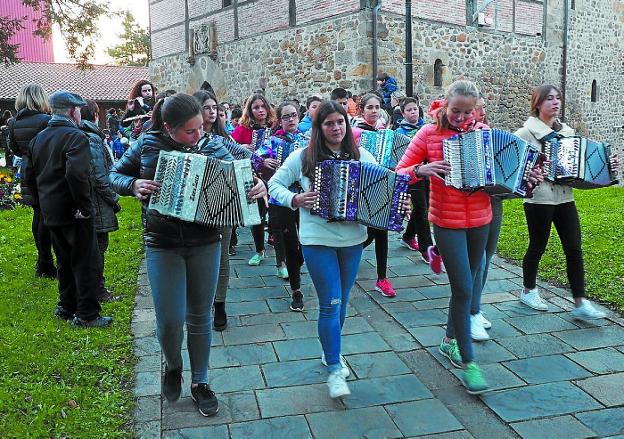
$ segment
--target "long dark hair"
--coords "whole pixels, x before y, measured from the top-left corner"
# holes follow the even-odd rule
[[[194,117],[201,114],[201,109],[200,105],[194,97],[183,93],[178,93],[174,95],[161,100],[157,102],[153,109],[150,130],[155,131],[164,132],[164,125],[165,121],[172,129],[175,129]]]
[[[201,107],[209,99],[213,100],[218,108],[219,103],[215,95],[211,92],[207,90],[199,90],[193,94],[193,98],[195,98]],[[217,112],[217,117],[215,121],[212,126],[212,133],[220,136],[228,139],[229,136],[225,130],[225,128],[222,124],[220,119],[218,116],[218,109]]]
[[[245,102],[242,116],[239,120],[239,124],[251,129],[257,122],[253,116],[252,105],[256,100],[260,100],[264,103],[267,115],[266,124],[267,127],[271,127],[276,120],[275,112],[266,97],[261,93],[255,93],[250,96]]]
[[[150,82],[146,80],[140,80],[135,84],[131,90],[129,95],[128,100],[132,100],[137,98],[141,96],[141,88],[145,85],[150,85],[152,89],[152,99],[155,99],[156,95],[156,90],[153,84]]]
[[[315,168],[319,159],[323,152],[328,150],[322,130],[322,124],[329,115],[334,113],[338,113],[344,117],[346,132],[341,144],[341,150],[350,155],[351,159],[356,160],[360,159],[359,150],[355,144],[351,128],[349,123],[347,114],[342,105],[334,101],[323,101],[312,121],[311,136],[308,146],[302,153],[302,159],[303,163],[302,172],[304,176],[313,179]]]

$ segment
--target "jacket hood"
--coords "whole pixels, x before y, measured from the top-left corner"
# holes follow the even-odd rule
[[[94,134],[98,136],[102,139],[106,138],[105,137],[104,135],[97,125],[90,121],[86,120],[82,120],[80,124],[80,128],[87,133],[92,134]]]
[[[410,130],[419,128],[423,126],[425,122],[424,119],[420,118],[416,124],[409,123],[406,119],[402,119],[400,123],[399,122],[399,127]]]
[[[537,117],[531,115],[525,122],[523,126],[537,139],[539,140],[543,138],[556,130],[554,130]],[[558,132],[565,136],[570,136],[574,135],[573,129],[566,124],[559,121],[561,128]]]
[[[46,114],[39,111],[33,110],[31,110],[27,108],[22,108],[22,109],[18,111],[15,117],[15,120],[18,120],[38,114]]]

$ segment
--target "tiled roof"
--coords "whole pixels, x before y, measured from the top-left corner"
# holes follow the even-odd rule
[[[23,86],[33,83],[41,85],[49,95],[58,89],[65,89],[77,93],[85,98],[101,101],[121,101],[126,100],[133,85],[141,79],[148,79],[148,69],[144,67],[126,67],[97,65],[92,69],[81,71],[74,64],[60,63],[42,63],[23,62],[8,66],[0,63],[0,99],[9,100],[14,100]]]

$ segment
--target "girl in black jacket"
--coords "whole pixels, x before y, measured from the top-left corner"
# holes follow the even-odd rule
[[[199,103],[189,95],[179,93],[159,101],[154,108],[151,129],[129,148],[115,165],[111,174],[113,189],[121,195],[133,195],[143,202],[143,221],[147,268],[156,314],[157,334],[166,362],[162,391],[168,401],[176,401],[180,396],[183,364],[181,352],[184,324],[186,323],[191,372],[191,397],[198,405],[200,413],[205,416],[217,414],[218,402],[208,383],[208,363],[212,334],[212,309],[219,271],[221,228],[213,228],[169,218],[147,208],[150,196],[160,187],[161,183],[153,180],[160,150],[205,153],[196,143],[203,135],[203,120]],[[259,182],[248,195],[254,198],[259,198],[267,194],[263,184]]]

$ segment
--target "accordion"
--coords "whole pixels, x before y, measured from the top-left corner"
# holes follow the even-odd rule
[[[259,170],[263,164],[263,158],[252,152],[248,149],[242,146],[233,140],[229,138],[225,138],[221,136],[217,135],[211,135],[209,142],[218,142],[223,145],[228,152],[233,156],[235,160],[240,160],[249,159],[251,163],[254,170]]]
[[[185,221],[214,227],[229,226],[246,226],[260,224],[260,217],[256,200],[248,198],[247,194],[254,184],[250,160],[222,161],[198,154],[191,154],[174,151],[160,151],[154,180],[163,182],[160,190],[152,194],[148,208],[156,211],[163,215]]]
[[[311,213],[331,221],[354,221],[370,227],[393,231],[399,231],[403,229],[402,224],[406,213],[403,209],[402,203],[407,197],[409,177],[397,174],[379,165],[357,161],[326,160],[317,165],[312,190],[320,193],[319,199],[313,207]]]
[[[277,138],[272,146],[273,151],[275,158],[279,163],[280,167],[289,155],[300,148],[306,146],[306,144],[303,144],[298,140],[291,142],[283,139]]]
[[[254,129],[252,132],[251,146],[253,151],[257,150],[264,144],[268,141],[271,134],[270,129],[266,128],[261,128],[259,129]]]
[[[376,131],[362,131],[360,138],[360,142],[359,146],[364,148],[374,156],[378,164],[390,169],[395,169],[398,163],[407,149],[411,140],[409,137],[388,129],[383,129]]]
[[[564,182],[575,188],[582,189],[589,189],[609,186],[617,183],[614,173],[610,166],[609,161],[611,154],[611,149],[609,143],[603,143],[580,137],[571,137],[553,138],[544,142],[544,151],[550,162],[547,168],[547,179],[556,182]]]
[[[461,190],[481,189],[492,195],[507,194],[523,197],[533,196],[527,186],[529,172],[544,160],[544,155],[534,146],[514,134],[499,130],[484,129],[457,135],[443,141],[443,148],[444,158],[451,166],[451,172],[445,176],[445,184]]]

